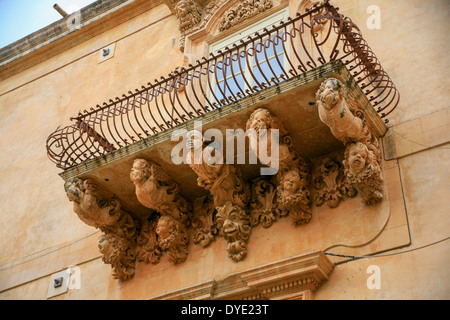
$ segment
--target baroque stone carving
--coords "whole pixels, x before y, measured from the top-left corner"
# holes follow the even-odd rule
[[[367,145],[361,142],[348,144],[345,151],[345,159],[343,162],[347,179],[358,191],[365,204],[372,205],[381,202],[383,198],[382,187],[382,183],[383,179],[379,162],[380,162],[375,146],[373,144],[368,147]]]
[[[252,232],[250,218],[245,209],[242,208],[234,204],[230,201],[227,201],[223,206],[217,207],[217,224],[221,234],[227,241],[227,250],[229,258],[237,262],[243,260],[247,254],[247,249],[246,244]]]
[[[260,222],[264,228],[270,227],[276,219],[276,203],[275,198],[276,192],[276,188],[271,182],[258,178],[253,181],[252,190],[252,200],[250,204],[251,208],[252,220],[251,222],[252,226],[257,226]]]
[[[191,209],[189,204],[179,193],[179,186],[169,175],[164,172],[160,166],[142,159],[136,159],[131,170],[130,177],[135,186],[137,199],[145,207],[156,210],[158,212],[162,215],[168,215],[181,222],[187,222],[189,215]]]
[[[159,245],[158,237],[156,231],[158,220],[153,218],[153,220],[149,220],[144,223],[137,238],[137,244],[141,247],[137,253],[137,260],[141,262],[150,263],[155,264],[159,262],[162,255],[162,250]]]
[[[329,78],[322,83],[316,94],[317,104],[320,118],[330,129],[332,133],[336,138],[344,143],[349,140],[358,141],[365,132],[363,122],[361,118],[354,115],[357,110],[350,110],[351,106],[346,87],[338,80],[333,78]]]
[[[90,180],[84,180],[77,178],[71,178],[65,183],[64,187],[69,200],[73,202],[73,207],[74,211],[83,222],[90,226],[96,227],[104,233],[98,240],[99,249],[103,256],[102,258],[105,263],[111,264],[113,271],[113,276],[117,279],[126,280],[130,278],[134,275],[135,266],[135,248],[136,224],[131,216],[126,212],[121,209],[119,199],[104,190]]]
[[[107,264],[111,264],[113,271],[113,277],[116,279],[127,280],[134,276],[135,272],[135,264],[136,256],[135,252],[136,244],[132,241],[128,239],[118,237],[113,234],[103,234],[98,240],[98,244],[99,250],[102,254],[102,261]]]
[[[240,0],[237,5],[226,12],[225,15],[219,24],[219,31],[223,31],[228,29],[235,25],[244,20],[268,9],[272,8],[273,4],[273,0]]]
[[[228,244],[228,256],[234,261],[239,261],[245,258],[247,252],[246,243],[251,233],[250,218],[248,214],[247,206],[250,196],[250,192],[248,184],[243,180],[241,172],[236,166],[222,163],[218,163],[211,158],[223,159],[223,155],[219,154],[219,151],[210,145],[203,147],[203,137],[201,132],[195,131],[188,134],[187,141],[188,152],[187,157],[188,163],[192,169],[198,176],[198,185],[209,191],[212,196],[214,206],[217,212],[216,217],[216,226],[219,230],[219,234],[227,240]],[[233,219],[239,219],[232,225]]]
[[[191,224],[195,232],[193,239],[195,244],[199,244],[203,247],[208,246],[215,238],[219,231],[215,221],[215,208],[213,200],[208,196],[197,198],[194,202],[193,216]]]
[[[133,163],[130,177],[135,186],[137,199],[144,206],[156,211],[161,215],[157,220],[156,225],[151,223],[144,225],[145,229],[145,233],[140,235],[140,244],[143,246],[139,252],[139,259],[143,261],[155,263],[159,261],[160,252],[167,251],[170,261],[174,263],[184,262],[187,256],[189,240],[186,227],[189,223],[191,209],[189,204],[179,193],[179,186],[171,177],[164,172],[160,166],[142,159],[136,159]]]
[[[260,154],[261,148],[266,148],[265,154],[269,154],[269,159],[274,162],[271,151],[275,143],[278,151],[278,168],[277,179],[278,183],[277,192],[277,214],[281,216],[289,216],[295,224],[303,224],[308,222],[311,218],[309,183],[309,170],[307,162],[296,153],[292,146],[292,140],[287,131],[277,117],[273,116],[267,109],[259,108],[252,113],[246,125],[247,130],[254,130],[257,135],[250,135],[250,147],[261,161]],[[263,159],[261,162],[268,166],[276,167],[273,163],[269,163]],[[271,130],[278,130],[278,135],[272,134]],[[259,139],[266,136],[263,142]],[[276,138],[278,136],[278,142]]]
[[[357,192],[354,186],[349,183],[344,172],[344,168],[339,162],[330,158],[326,158],[321,161],[316,170],[313,180],[313,184],[317,191],[315,198],[315,204],[318,206],[322,206],[325,202],[330,208],[334,208],[338,206],[343,198],[348,197],[353,198]]]
[[[183,33],[191,29],[195,26],[201,21],[202,9],[200,5],[194,0],[180,0],[175,6],[175,13],[179,21],[179,30]]]
[[[344,165],[347,182],[354,186],[366,204],[371,205],[378,203],[383,200],[382,188],[381,161],[379,148],[377,139],[371,133],[367,127],[364,120],[364,113],[356,107],[356,105],[348,94],[347,88],[339,80],[332,78],[328,78],[322,83],[316,94],[318,110],[320,119],[330,128],[332,134],[346,146]]]

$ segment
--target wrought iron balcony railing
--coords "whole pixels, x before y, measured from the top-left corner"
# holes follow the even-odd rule
[[[399,92],[362,36],[358,27],[348,18],[339,13],[337,9],[326,2],[320,6],[315,6],[306,12],[245,39],[217,53],[211,53],[209,58],[204,57],[194,65],[182,69],[138,89],[79,113],[76,117],[71,118],[72,124],[63,128],[59,128],[48,137],[47,142],[48,157],[60,168],[65,170],[148,137],[267,88],[331,61],[339,59],[343,62],[378,113],[387,122],[386,117],[395,109],[399,102]]]

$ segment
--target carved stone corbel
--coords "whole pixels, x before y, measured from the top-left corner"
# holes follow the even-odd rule
[[[157,220],[156,225],[152,224],[146,225],[146,235],[142,234],[140,239],[143,246],[139,252],[139,259],[149,262],[156,263],[159,259],[159,251],[167,251],[171,262],[178,263],[185,261],[188,251],[189,238],[186,227],[189,223],[191,208],[189,204],[179,193],[179,186],[171,177],[164,172],[160,166],[142,159],[136,159],[131,170],[130,177],[135,186],[137,199],[144,206],[154,210],[161,215]]]
[[[244,208],[234,204],[231,201],[227,201],[223,206],[217,207],[217,213],[216,217],[221,236],[227,241],[227,250],[229,258],[236,262],[243,260],[247,254],[247,248],[246,244],[252,232],[250,217]]]
[[[90,180],[84,180],[77,178],[71,178],[65,183],[64,188],[69,199],[73,204],[74,211],[83,222],[90,226],[96,227],[104,233],[98,240],[98,244],[104,262],[111,265],[113,269],[113,276],[118,279],[125,280],[131,278],[134,274],[135,266],[136,231],[137,229],[136,224],[131,215],[121,209],[119,199],[107,192]]]
[[[364,118],[364,114],[349,96],[346,86],[338,80],[334,78],[329,78],[322,83],[316,94],[317,104],[320,118],[330,129],[332,134],[346,146],[344,165],[347,182],[354,186],[358,191],[364,202],[369,205],[375,204],[383,200],[382,188],[381,161],[380,153],[377,139],[372,134],[366,125]]]
[[[318,206],[322,206],[325,202],[331,208],[336,208],[345,197],[353,198],[357,192],[354,186],[348,183],[342,164],[330,158],[324,158],[316,168],[313,180],[313,184],[317,191],[315,198],[315,204]]]
[[[278,159],[274,160],[278,162],[278,171],[277,176],[278,184],[276,196],[277,206],[276,214],[282,216],[289,216],[295,224],[303,224],[309,222],[311,216],[309,182],[309,167],[307,163],[303,158],[299,157],[293,148],[291,138],[279,119],[271,114],[267,109],[259,108],[252,113],[246,125],[246,130],[254,130],[255,135],[250,135],[250,147],[260,160],[264,164],[270,167],[277,167],[271,163],[266,163],[260,156],[261,149],[266,149],[265,153],[272,162],[272,149],[278,150]],[[278,135],[273,135],[271,130],[278,130]],[[266,137],[262,143],[260,139],[265,135]],[[278,141],[272,139],[278,136]]]
[[[212,196],[214,206],[217,212],[215,219],[215,227],[217,227],[220,235],[226,239],[228,243],[228,256],[234,261],[240,261],[245,258],[247,252],[246,243],[251,233],[250,217],[248,213],[247,205],[250,198],[250,190],[248,185],[243,179],[239,168],[233,165],[221,163],[216,163],[212,158],[219,159],[223,159],[223,155],[218,154],[218,150],[211,146],[203,147],[203,135],[199,132],[195,130],[193,134],[189,133],[187,139],[188,148],[187,161],[189,165],[198,176],[198,185],[209,191]]]

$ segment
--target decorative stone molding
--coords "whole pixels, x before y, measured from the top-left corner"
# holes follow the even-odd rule
[[[114,278],[124,280],[131,278],[134,274],[135,268],[135,238],[137,229],[135,222],[131,216],[120,208],[120,202],[117,198],[101,188],[90,180],[84,180],[77,178],[71,178],[65,183],[64,188],[69,199],[73,204],[74,211],[82,221],[88,225],[100,229],[103,233],[98,240],[98,247],[103,256],[102,258],[104,262],[112,266]]]
[[[344,165],[347,182],[354,186],[358,191],[365,204],[372,205],[378,203],[383,199],[382,189],[381,160],[378,142],[366,125],[364,112],[357,107],[357,105],[349,95],[346,86],[337,79],[333,78],[327,78],[321,85],[316,94],[317,104],[320,118],[330,129],[332,134],[346,145]]]
[[[347,182],[347,177],[344,172],[344,168],[342,164],[335,160],[327,157],[321,161],[319,165],[316,168],[312,183],[317,190],[315,197],[315,202],[316,206],[322,206],[325,202],[331,208],[335,208],[340,204],[341,200],[347,197],[353,198],[357,192],[354,186]]]
[[[144,225],[143,233],[140,234],[140,244],[143,246],[139,252],[139,260],[153,263],[157,263],[161,252],[167,251],[170,261],[174,263],[181,263],[187,259],[189,239],[186,226],[190,223],[191,208],[190,205],[179,193],[179,186],[171,177],[164,172],[160,166],[142,159],[136,159],[131,170],[130,177],[135,186],[137,199],[144,206],[154,210],[161,215],[157,219],[156,224],[152,223]]]
[[[151,300],[181,300],[185,299],[194,300],[258,300],[262,299],[279,300],[309,300],[313,298],[313,293],[322,283],[326,281],[334,268],[334,266],[328,258],[321,252],[314,252],[289,258],[276,262],[268,264],[248,270],[236,273],[222,280],[217,280],[213,279],[200,284],[187,288],[155,297]]]
[[[273,0],[239,0],[238,4],[226,12],[219,24],[219,31],[223,31],[228,29],[244,20],[273,7]]]
[[[324,81],[317,92],[316,97],[320,120],[330,128],[331,132],[336,138],[344,143],[348,141],[358,141],[362,139],[364,135],[367,135],[367,128],[363,125],[362,115],[360,111],[356,109],[349,98],[347,88],[338,79],[330,78]],[[359,116],[356,116],[357,112]]]
[[[311,218],[309,182],[309,167],[306,161],[302,158],[298,156],[292,145],[292,139],[278,118],[272,115],[267,109],[259,108],[252,112],[247,122],[246,127],[247,130],[254,130],[257,135],[250,135],[250,147],[253,151],[260,159],[262,163],[270,167],[274,165],[266,162],[259,157],[260,153],[257,146],[266,147],[266,153],[270,159],[273,145],[277,143],[278,155],[278,168],[277,179],[278,183],[277,192],[277,205],[278,209],[277,214],[281,216],[289,216],[295,224],[303,224],[308,222]],[[265,134],[267,143],[259,141]],[[273,135],[271,130],[278,130],[278,135]],[[279,141],[272,141],[272,137],[279,137]]]

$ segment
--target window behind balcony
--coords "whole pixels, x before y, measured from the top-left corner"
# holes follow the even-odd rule
[[[255,33],[263,35],[265,28],[270,29],[274,25],[279,25],[279,22],[288,19],[288,10],[287,8],[262,19],[256,23],[240,30],[240,31],[210,45],[210,52],[218,57],[214,67],[215,72],[210,74],[210,78],[211,84],[208,96],[210,101],[214,101],[220,104],[225,104],[240,99],[244,93],[256,91],[278,82],[283,81],[286,61],[285,56],[285,52],[288,48],[288,43],[283,43],[283,31],[260,37],[255,37]],[[249,36],[257,40],[251,41],[246,45],[236,49],[236,46],[249,40]],[[226,50],[227,47],[232,50]]]

